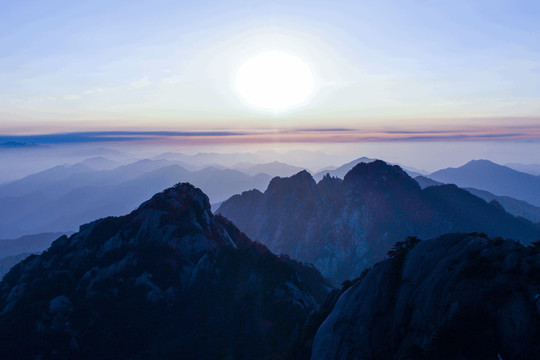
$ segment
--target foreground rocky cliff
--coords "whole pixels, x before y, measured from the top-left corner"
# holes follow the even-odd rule
[[[314,264],[323,274],[338,284],[347,279],[358,276],[363,269],[384,258],[392,245],[408,236],[433,237],[452,232],[484,232],[492,236],[501,236],[521,241],[526,243],[540,238],[540,226],[508,214],[497,202],[489,203],[453,185],[434,186],[422,190],[418,184],[398,166],[391,166],[379,160],[369,163],[360,163],[347,173],[343,180],[326,176],[318,184],[305,170],[289,178],[274,178],[264,193],[254,190],[232,197],[221,205],[217,212],[227,217],[250,237],[265,244],[275,253],[289,254],[293,258]]]
[[[10,359],[255,359],[275,358],[286,348],[310,311],[326,297],[329,287],[315,269],[286,258],[278,258],[265,247],[250,240],[225,218],[212,215],[207,197],[198,189],[188,184],[180,184],[154,196],[127,216],[105,218],[83,226],[72,236],[59,238],[41,256],[32,256],[15,266],[0,283],[0,346],[3,358]]]
[[[540,352],[540,245],[525,247],[515,242],[499,238],[491,239],[482,234],[448,234],[435,239],[418,242],[415,238],[396,244],[391,253],[393,257],[376,265],[341,296],[316,334],[313,344],[311,360],[365,359],[413,359],[448,360],[461,359],[526,360],[537,359]]]

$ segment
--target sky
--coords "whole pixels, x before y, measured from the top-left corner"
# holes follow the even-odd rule
[[[214,136],[216,141],[259,142],[284,141],[335,142],[443,140],[540,141],[540,1],[477,1],[413,0],[391,1],[139,1],[58,1],[0,1],[0,135],[9,140],[9,136],[103,132],[134,137],[124,132],[173,132],[172,136],[207,139]],[[315,87],[309,99],[299,106],[281,113],[263,111],[245,104],[234,88],[235,75],[246,60],[268,51],[280,51],[301,59],[312,70]]]

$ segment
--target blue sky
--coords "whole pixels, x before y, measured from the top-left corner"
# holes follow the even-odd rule
[[[235,130],[342,127],[373,131],[462,131],[499,128],[512,133],[512,126],[530,130],[538,136],[540,106],[540,1],[444,1],[428,0],[382,1],[157,1],[0,1],[0,133],[7,134],[110,130]],[[234,73],[245,60],[266,50],[279,50],[296,55],[309,65],[315,75],[316,89],[310,101],[303,106],[278,116],[244,106],[233,90]]]

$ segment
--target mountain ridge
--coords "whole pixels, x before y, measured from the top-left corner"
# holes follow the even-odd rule
[[[204,189],[212,198],[214,202],[222,201],[234,194],[249,188],[264,188],[270,180],[270,176],[262,174],[250,176],[233,169],[219,170],[208,168],[192,172],[175,163],[164,160],[142,160],[110,170],[92,170],[82,165],[75,167],[56,167],[5,185],[0,185],[0,237],[16,237],[28,234],[51,231],[73,231],[81,223],[105,216],[126,214],[147,198],[162,189],[173,185],[180,180],[192,182]]]
[[[519,200],[522,200],[536,206],[540,206],[540,177],[518,171],[502,165],[496,164],[488,160],[473,160],[460,167],[443,169],[430,174],[428,178],[445,183],[454,183],[459,186],[465,188],[469,187],[488,191],[497,196],[509,196]]]
[[[231,357],[240,359],[271,358],[287,347],[294,332],[331,288],[315,269],[292,260],[275,256],[264,245],[253,242],[224,217],[212,215],[208,197],[193,185],[183,183],[155,195],[129,214],[121,217],[109,217],[82,225],[77,233],[57,239],[48,250],[38,256],[33,255],[12,268],[0,284],[0,344],[6,356],[21,359],[60,357],[73,358],[165,358],[180,357],[190,359]]]
[[[493,236],[513,237],[527,242],[537,240],[540,236],[540,227],[526,220],[513,217],[495,204],[490,204],[453,184],[423,189],[397,165],[390,165],[380,161],[358,164],[341,180],[326,175],[317,185],[307,172],[285,179],[276,177],[264,193],[255,192],[236,195],[221,204],[217,212],[229,218],[250,237],[267,245],[273,252],[287,254],[296,259],[314,264],[324,275],[339,283],[354,274],[360,274],[362,269],[383,258],[392,244],[408,236],[431,237],[451,232],[464,231],[485,232]]]
[[[422,360],[449,359],[534,359],[540,349],[537,339],[539,332],[540,304],[538,300],[540,261],[538,246],[525,247],[513,241],[487,237],[477,233],[449,234],[430,240],[408,239],[395,245],[390,258],[377,264],[341,291],[339,299],[328,306],[332,309],[320,314],[323,318],[313,341],[311,360],[377,359],[417,359]]]

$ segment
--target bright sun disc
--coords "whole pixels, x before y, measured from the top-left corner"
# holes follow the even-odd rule
[[[240,68],[236,76],[236,88],[239,94],[247,104],[266,110],[277,111],[289,109],[306,101],[314,89],[314,78],[308,66],[296,57],[285,53],[274,51],[260,54],[246,61]]]

